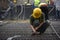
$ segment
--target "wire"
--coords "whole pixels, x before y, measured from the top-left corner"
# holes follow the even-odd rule
[[[50,20],[50,26],[56,34],[58,37],[59,39],[60,37],[60,36],[56,31],[54,27],[51,22]]]
[[[20,7],[21,5],[21,11],[16,18],[20,18],[18,17],[22,14],[23,10],[23,7],[21,3]],[[8,13],[8,11],[12,8],[9,7],[6,11],[4,15],[4,18]],[[15,7],[18,5],[14,6]]]
[[[5,11],[4,16],[4,17],[7,16],[8,12],[11,8],[10,7]]]
[[[50,24],[50,26],[56,34],[58,37],[59,39],[60,37],[60,36],[56,31],[54,27],[51,22],[52,21],[47,20]],[[48,12],[49,14],[53,11],[54,7]]]
[[[11,0],[8,0],[9,4],[9,6],[5,12],[3,16],[3,18],[7,16],[8,12],[15,7],[15,6]],[[12,8],[11,6],[12,4]]]
[[[48,13],[50,14],[54,9],[54,6]]]
[[[21,15],[23,11],[23,6],[24,5],[20,4],[21,8],[21,12],[20,12],[17,17],[18,19],[20,15]]]

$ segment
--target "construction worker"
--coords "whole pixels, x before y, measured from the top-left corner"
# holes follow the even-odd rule
[[[48,20],[48,11],[49,13],[48,8],[48,4],[44,3],[40,3],[38,7],[41,8],[42,11],[45,15],[45,20]]]
[[[46,0],[46,3],[49,4],[49,0]]]
[[[54,0],[50,0],[49,3],[50,5],[54,5]]]
[[[54,5],[54,0],[46,0],[46,3],[52,5]]]
[[[31,27],[33,31],[33,34],[31,35],[40,34],[44,33],[48,26],[49,26],[48,22],[45,22],[44,16],[40,8],[35,8],[33,11],[32,15],[31,13],[30,21]]]
[[[34,8],[38,7],[39,3],[40,5],[40,0],[34,0],[33,7],[34,5]]]

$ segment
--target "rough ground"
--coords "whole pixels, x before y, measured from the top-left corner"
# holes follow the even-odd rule
[[[40,35],[31,36],[32,32],[33,33],[29,23],[29,21],[25,21],[24,20],[20,21],[6,21],[0,22],[0,40],[60,40],[56,35],[54,31],[53,31],[51,27],[48,27],[44,34]],[[60,21],[51,21],[52,24],[56,30],[59,35],[60,35]]]

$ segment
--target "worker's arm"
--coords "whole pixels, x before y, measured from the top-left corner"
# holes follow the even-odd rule
[[[33,32],[36,32],[35,28],[33,26],[33,22],[34,20],[32,16],[30,18],[30,25],[31,23],[30,27],[32,28]]]
[[[39,26],[34,29],[36,30],[42,26],[44,22],[42,22]]]
[[[36,30],[41,27],[44,23],[45,21],[45,15],[43,13],[40,20],[41,21],[40,25],[34,29]]]

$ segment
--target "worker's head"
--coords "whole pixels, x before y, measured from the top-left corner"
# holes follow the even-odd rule
[[[45,3],[40,3],[38,7],[41,8],[42,12],[47,13],[48,11],[48,5]]]
[[[41,16],[42,12],[40,8],[35,8],[33,11],[32,17],[33,16],[35,18],[39,18]]]
[[[45,3],[41,3],[37,6],[39,7],[44,6],[49,6]]]

